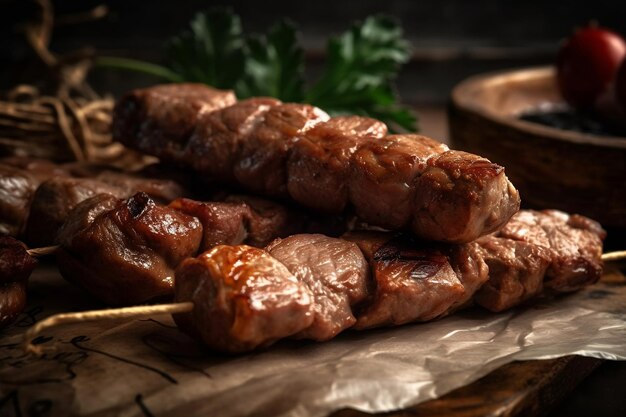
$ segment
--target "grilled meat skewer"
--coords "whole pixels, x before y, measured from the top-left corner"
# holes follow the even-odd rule
[[[326,340],[352,326],[358,329],[428,320],[446,315],[473,302],[495,311],[511,308],[537,296],[576,290],[597,280],[602,270],[602,242],[604,232],[597,223],[583,217],[555,211],[523,211],[509,222],[510,231],[484,237],[468,245],[428,245],[413,238],[390,233],[372,232],[350,233],[345,240],[307,234],[292,236],[272,242],[265,251],[243,245],[235,246],[219,245],[195,258],[187,258],[177,267],[175,283],[176,304],[112,311],[115,317],[154,312],[173,311],[180,328],[214,349],[227,352],[241,352],[267,346],[284,337],[310,338],[316,340]],[[27,339],[58,319],[50,318],[28,333]],[[86,317],[107,317],[108,311],[88,313]],[[414,305],[430,301],[430,311]],[[74,316],[62,314],[61,321],[72,320]],[[503,236],[516,230],[517,236]],[[365,274],[362,268],[366,263],[369,267]],[[513,253],[527,257],[523,261]]]
[[[273,197],[288,198],[306,207],[327,213],[341,213],[350,206],[366,223],[394,230],[406,229],[425,239],[459,243],[468,242],[499,229],[519,208],[519,194],[504,175],[504,168],[476,155],[450,150],[445,145],[419,135],[387,135],[387,127],[378,120],[355,116],[330,117],[320,109],[304,104],[282,103],[274,99],[256,98],[234,103],[232,93],[190,84],[176,86],[166,85],[131,91],[119,100],[114,110],[113,133],[115,139],[134,149],[159,157],[163,161],[189,166],[209,180],[238,184],[254,192]],[[193,106],[184,99],[191,94],[195,97]]]

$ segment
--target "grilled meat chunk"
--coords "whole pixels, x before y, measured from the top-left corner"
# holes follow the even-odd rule
[[[115,106],[114,112],[117,116],[113,122],[112,129],[113,135],[119,140],[127,144],[136,144],[140,150],[159,149],[160,157],[164,160],[172,160],[186,143],[201,116],[216,109],[226,107],[236,103],[234,92],[217,90],[201,84],[166,84],[143,89],[133,90],[122,97]]]
[[[294,145],[288,161],[288,187],[290,196],[299,203],[307,207],[327,213],[340,213],[346,208],[348,201],[348,188],[347,179],[350,172],[350,165],[353,155],[360,145],[385,136],[387,132],[386,124],[373,119],[355,116],[335,117],[324,123],[320,123],[301,137]]]
[[[21,241],[9,236],[0,236],[0,328],[11,323],[24,308],[26,303],[26,289],[27,281],[37,263],[35,259],[27,252],[27,248]]]
[[[285,266],[261,249],[242,245],[238,246],[218,246],[198,257],[185,260],[176,271],[176,289],[175,298],[177,302],[190,301],[194,303],[193,312],[175,315],[174,319],[181,329],[203,341],[208,347],[225,352],[240,352],[270,345],[279,339],[293,335],[307,328],[313,322],[312,305],[312,295],[307,286],[296,279]]]
[[[587,285],[597,282],[602,273],[602,242],[607,234],[598,223],[586,217],[578,215],[571,215],[555,210],[546,210],[542,211],[524,210],[514,216],[495,236],[526,242],[546,249],[550,254],[551,261],[546,272],[546,278],[544,283],[547,289],[556,292],[568,292],[577,290]]]
[[[30,214],[27,221],[24,234],[26,242],[33,247],[52,245],[55,241],[57,232],[66,219],[70,211],[79,203],[97,194],[104,193],[113,195],[119,198],[127,198],[137,192],[144,192],[159,201],[167,202],[182,196],[184,188],[174,181],[141,177],[134,174],[105,170],[101,170],[92,177],[82,178],[76,178],[64,176],[58,176],[42,183],[35,192],[30,207]]]
[[[264,115],[274,106],[281,104],[278,100],[267,98],[257,98],[242,101],[218,111],[205,115],[198,121],[188,142],[183,150],[173,160],[174,162],[185,163],[197,171],[207,176],[211,179],[228,183],[236,182],[234,171],[240,156],[243,141],[256,126],[264,120]],[[138,149],[152,154],[161,158],[162,152],[149,142],[145,144]]]
[[[343,238],[356,243],[368,260],[375,287],[372,296],[358,313],[355,328],[360,329],[392,325],[398,325],[416,321],[430,320],[443,315],[464,297],[465,291],[463,284],[452,267],[446,252],[425,244],[401,240],[387,233],[378,232],[353,232],[346,234]]]
[[[469,242],[482,235],[493,232],[501,228],[520,207],[520,195],[504,174],[504,168],[482,157],[458,151],[447,151],[440,155],[429,159],[425,171],[415,180],[415,193],[413,223],[412,229],[420,236],[428,239],[458,243]]]
[[[25,225],[32,197],[40,181],[35,177],[26,171],[12,166],[0,164],[0,235],[4,235],[17,236],[21,234]]]
[[[12,282],[26,282],[37,264],[37,260],[28,253],[26,245],[20,241],[10,236],[0,236],[0,286]]]
[[[369,272],[367,263],[357,245],[351,242],[318,234],[299,234],[272,242],[266,249],[270,255],[279,261],[301,282],[307,285],[313,295],[313,323],[294,337],[324,341],[332,338],[342,331],[354,325],[356,321],[351,308],[363,302],[368,294]]]
[[[310,105],[296,104],[291,103],[274,106],[264,115],[263,121],[258,123],[255,127],[242,142],[242,150],[235,167],[234,173],[238,182],[252,191],[271,196],[287,196],[287,161],[288,153],[298,136],[309,130],[318,124],[329,119],[328,115],[319,109]]]
[[[196,216],[203,225],[203,238],[200,250],[204,251],[221,244],[236,245],[244,243],[256,247],[262,247],[277,237],[283,237],[305,229],[305,217],[288,209],[281,205],[261,199],[248,198],[243,201],[237,201],[234,197],[232,201],[218,202],[200,202],[188,199],[179,199],[172,202],[169,206],[188,215]]]
[[[368,141],[359,148],[354,155],[349,180],[350,199],[359,217],[379,226],[393,230],[404,229],[410,226],[413,214],[413,206],[416,199],[414,183],[416,178],[425,171],[429,159],[448,150],[447,146],[427,137],[415,135],[391,135],[375,141]]]
[[[189,194],[184,186],[173,180],[169,179],[153,178],[135,173],[126,173],[107,170],[98,174],[95,179],[114,187],[127,190],[126,197],[137,192],[143,192],[159,202],[168,203]]]
[[[474,297],[476,304],[496,312],[502,311],[520,304],[529,299],[542,294],[544,287],[543,283],[546,270],[551,260],[549,251],[544,247],[525,242],[491,236],[480,238],[479,243],[481,250],[480,255],[489,267],[489,280],[477,292]]]
[[[27,297],[26,292],[26,283],[21,281],[19,282],[12,282],[4,284],[0,284],[0,328],[10,324],[16,319],[26,306]]]
[[[32,247],[48,246],[54,244],[58,230],[66,220],[71,210],[79,203],[97,194],[110,194],[120,198],[128,197],[131,193],[127,189],[109,185],[100,181],[87,178],[55,177],[41,184],[35,192],[30,207],[30,212],[24,234],[25,240]]]
[[[84,201],[76,206],[59,232],[58,239],[61,247],[57,252],[59,269],[66,279],[77,284],[108,304],[123,305],[137,304],[160,297],[172,296],[174,270],[182,260],[196,254],[202,239],[202,226],[199,220],[171,208],[159,206],[146,193],[138,193],[127,200],[120,200],[110,195],[101,194]]]

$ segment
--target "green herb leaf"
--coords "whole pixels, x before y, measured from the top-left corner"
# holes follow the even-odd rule
[[[203,13],[198,13],[190,23],[190,29],[171,39],[166,46],[168,61],[173,71],[189,82],[201,82],[217,88],[230,89],[244,76],[244,41],[240,18],[228,9],[216,8]]]
[[[286,21],[281,21],[271,28],[267,36],[252,36],[247,41],[245,69],[243,79],[236,85],[236,94],[241,98],[256,96],[269,96],[278,98],[284,101],[302,101],[304,94],[303,63],[303,51],[299,44],[295,26]]]
[[[332,114],[345,113],[357,113],[379,118],[395,130],[398,126],[405,130],[416,131],[416,119],[407,109],[396,106],[397,98],[391,86],[391,82],[396,76],[401,65],[407,62],[410,56],[409,44],[402,38],[402,30],[396,22],[386,17],[376,16],[367,18],[363,23],[357,23],[346,33],[329,41],[327,49],[328,62],[326,70],[321,78],[307,94],[305,100],[326,110]]]

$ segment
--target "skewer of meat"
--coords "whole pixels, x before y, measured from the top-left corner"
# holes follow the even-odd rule
[[[232,196],[221,202],[201,202],[183,198],[175,200],[167,206],[160,205],[145,193],[138,193],[124,201],[110,194],[100,194],[78,204],[60,230],[57,239],[60,247],[57,253],[57,264],[62,275],[69,281],[77,284],[109,305],[133,305],[172,295],[174,271],[181,261],[221,244],[234,245],[243,243],[262,247],[275,238],[311,230],[330,231],[336,228],[340,234],[345,230],[340,223],[321,222],[281,205],[256,198]]]
[[[149,313],[174,308],[176,322],[182,330],[198,338],[213,349],[229,352],[240,352],[266,346],[285,336],[326,340],[351,326],[359,329],[428,320],[446,315],[473,302],[495,311],[502,311],[544,294],[573,291],[596,281],[601,273],[602,231],[596,223],[580,216],[568,216],[560,212],[523,212],[510,222],[510,229],[497,236],[488,236],[470,245],[441,245],[434,247],[389,234],[367,232],[346,236],[347,240],[315,235],[297,235],[271,243],[266,251],[244,245],[234,246],[219,245],[196,258],[185,259],[177,269],[175,287],[177,304],[140,307],[127,314]],[[26,336],[27,341],[43,328],[58,319],[52,318],[34,327]],[[79,316],[83,319],[103,317],[103,311]],[[61,315],[62,320],[73,320],[72,315]],[[605,259],[613,259],[621,255],[604,255]],[[420,308],[426,302],[430,309]],[[370,271],[362,270],[365,263]],[[527,232],[513,236],[523,229]]]
[[[327,213],[340,213],[351,207],[362,220],[373,225],[394,230],[406,229],[425,239],[458,243],[467,242],[500,229],[519,208],[520,199],[517,191],[504,175],[504,168],[478,156],[454,150],[432,139],[417,135],[387,135],[387,128],[381,121],[355,116],[330,117],[320,109],[304,104],[282,103],[275,99],[257,98],[235,102],[231,92],[195,85],[184,84],[152,87],[129,92],[117,104],[114,112],[113,137],[128,146],[166,161],[191,167],[207,179],[237,184],[259,194],[290,199],[306,207]]]

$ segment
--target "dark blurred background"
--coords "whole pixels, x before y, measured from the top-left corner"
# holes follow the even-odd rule
[[[102,4],[108,7],[108,15],[100,20],[71,24],[60,21],[52,36],[51,51],[64,53],[92,45],[100,55],[130,57],[159,63],[163,58],[163,42],[186,27],[189,21],[197,11],[218,5],[228,5],[241,16],[245,31],[264,31],[280,17],[288,17],[299,25],[307,56],[308,76],[313,79],[324,58],[325,43],[329,35],[343,32],[354,21],[376,13],[385,13],[396,17],[402,24],[413,47],[412,61],[403,70],[397,85],[404,101],[411,104],[444,104],[452,86],[467,76],[487,71],[552,63],[560,41],[574,29],[592,20],[622,33],[626,33],[626,2],[613,0],[577,1],[551,1],[533,0],[504,2],[496,0],[465,1],[461,0],[419,1],[402,0],[362,1],[319,0],[311,2],[278,1],[268,2],[251,1],[111,0],[59,0],[52,1],[57,17],[74,15]],[[0,44],[0,89],[5,90],[29,75],[28,65],[33,56],[19,30],[20,24],[36,17],[39,9],[32,0],[0,0],[0,29],[3,40]],[[117,94],[130,88],[157,82],[149,77],[129,72],[107,69],[98,69],[91,74],[92,84],[101,92],[109,91]]]

